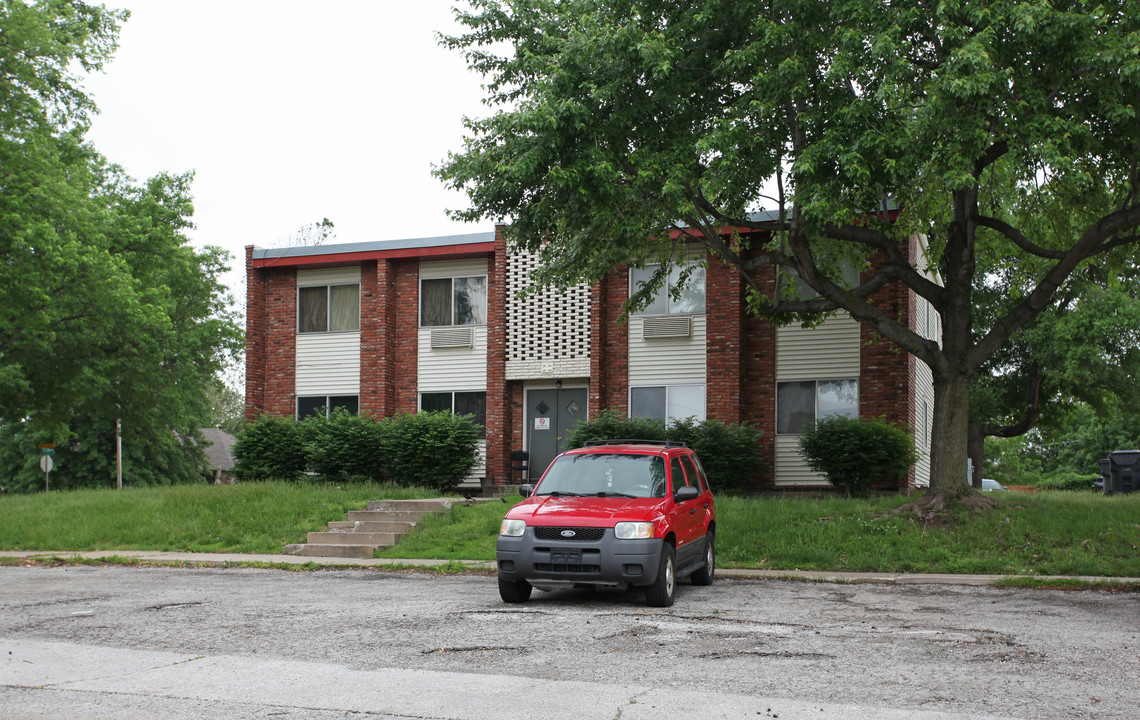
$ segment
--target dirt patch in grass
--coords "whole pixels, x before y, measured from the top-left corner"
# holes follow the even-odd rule
[[[928,493],[913,501],[900,506],[891,513],[897,515],[908,515],[925,527],[940,529],[952,528],[956,523],[956,514],[962,511],[971,513],[992,511],[996,506],[996,502],[991,498],[975,491],[971,491],[964,495],[950,500]]]

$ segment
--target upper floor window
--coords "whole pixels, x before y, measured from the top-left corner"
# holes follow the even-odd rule
[[[842,380],[785,382],[777,383],[777,434],[798,434],[817,420],[835,415],[850,417],[858,417],[858,379],[846,379]]]
[[[360,327],[360,284],[353,284],[308,286],[298,288],[298,333],[308,333],[348,331],[358,331]]]
[[[693,314],[705,313],[706,281],[705,267],[692,263],[672,267],[663,286],[658,289],[649,305],[633,314],[642,315]],[[644,268],[634,268],[631,272],[631,287],[635,290],[645,284],[660,268],[656,265],[651,265]],[[686,274],[683,285],[681,281],[682,273]]]
[[[487,276],[464,277],[425,279],[421,282],[420,297],[421,327],[460,325],[485,325],[487,317]]]

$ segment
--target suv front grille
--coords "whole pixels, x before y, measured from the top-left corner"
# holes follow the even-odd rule
[[[559,527],[540,527],[535,527],[535,538],[541,540],[556,540],[580,542],[599,542],[605,534],[605,528]],[[564,535],[563,532],[572,532],[574,535]]]

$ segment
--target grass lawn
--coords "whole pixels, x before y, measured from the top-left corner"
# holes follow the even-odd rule
[[[893,511],[912,498],[826,499],[718,497],[718,554],[721,567],[889,572],[929,572],[1063,575],[1140,576],[1140,495],[1107,497],[1089,492],[1042,492],[1035,495],[995,493],[996,508],[988,511],[953,510],[926,522]],[[364,508],[368,500],[430,496],[431,492],[396,489],[386,486],[271,483],[245,483],[232,486],[202,486],[65,492],[0,497],[0,549],[51,550],[168,550],[210,552],[279,553],[284,544],[304,541],[306,532],[323,529],[329,520],[342,520],[348,510]],[[493,559],[495,539],[501,517],[518,496],[499,502],[454,507],[444,515],[427,518],[400,545],[376,555],[389,558]]]

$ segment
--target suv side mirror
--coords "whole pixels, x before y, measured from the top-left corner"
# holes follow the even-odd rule
[[[533,484],[522,484],[519,488],[519,494],[524,497],[528,497],[532,495],[534,491],[535,487]]]
[[[694,500],[698,498],[700,494],[699,490],[697,488],[690,486],[684,486],[675,491],[674,496],[675,502],[684,502]]]

